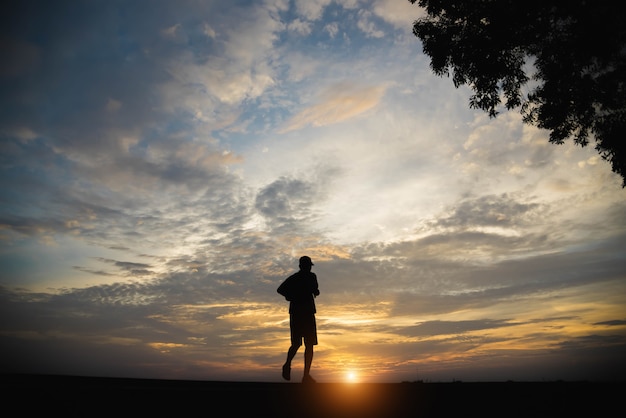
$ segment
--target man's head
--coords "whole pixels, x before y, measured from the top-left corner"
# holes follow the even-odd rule
[[[306,256],[302,256],[299,260],[299,265],[301,269],[305,269],[310,270],[313,265],[314,265],[310,257]]]

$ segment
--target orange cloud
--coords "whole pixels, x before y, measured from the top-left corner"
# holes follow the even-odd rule
[[[280,131],[280,133],[284,133],[302,128],[308,125],[315,126],[324,126],[340,122],[349,119],[375,107],[379,102],[384,94],[385,90],[384,86],[362,86],[347,82],[342,82],[329,87],[325,92],[320,95],[319,103],[305,109],[292,117]]]

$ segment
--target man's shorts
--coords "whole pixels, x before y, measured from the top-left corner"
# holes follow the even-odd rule
[[[313,314],[291,314],[290,318],[291,344],[295,346],[301,346],[303,338],[305,345],[318,345],[315,315]]]

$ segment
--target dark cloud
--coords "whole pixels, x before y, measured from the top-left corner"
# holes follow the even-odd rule
[[[311,221],[315,213],[314,208],[318,198],[318,191],[316,184],[306,181],[298,179],[286,177],[281,177],[258,192],[255,202],[255,207],[267,220],[271,225],[273,229],[284,230],[292,228],[297,228],[303,224]]]
[[[109,259],[102,258],[98,258],[98,260],[105,263],[110,264],[118,268],[127,274],[131,276],[145,276],[154,275],[154,272],[150,269],[152,266],[148,264],[124,261],[120,261]]]
[[[593,325],[600,325],[615,326],[619,326],[626,325],[626,320],[611,320],[609,321],[602,321],[594,323]]]
[[[73,270],[74,269],[96,275],[103,276],[114,276],[114,274],[106,271],[104,270],[97,270],[79,266],[73,266]]]
[[[53,196],[77,196],[85,202],[108,201],[100,207],[115,206],[131,193],[137,206],[152,203],[152,193],[170,188],[184,188],[194,191],[223,187],[223,166],[237,161],[238,157],[227,154],[206,135],[195,132],[195,115],[169,108],[160,95],[163,84],[172,81],[167,66],[181,54],[180,48],[162,39],[168,27],[178,24],[198,32],[204,23],[191,10],[209,6],[188,2],[174,5],[166,1],[124,3],[117,1],[94,4],[61,1],[54,5],[39,1],[25,1],[11,4],[3,18],[3,50],[7,62],[18,63],[22,71],[17,72],[8,68],[0,73],[0,131],[3,149],[2,162],[3,195],[16,206],[37,208],[54,213]],[[200,50],[199,37],[194,36],[195,47]],[[63,213],[70,205],[65,203],[58,211]]]
[[[436,225],[446,227],[476,227],[483,226],[516,227],[524,226],[530,222],[537,222],[539,219],[541,206],[536,203],[522,203],[513,197],[505,193],[501,195],[492,195],[482,196],[475,198],[464,199],[452,208],[449,214],[437,220]]]
[[[101,261],[107,263],[112,264],[125,270],[132,270],[136,269],[141,268],[145,269],[150,267],[150,265],[142,263],[129,262],[125,261],[120,261],[109,259],[101,258],[97,258]]]
[[[462,321],[429,321],[410,327],[404,327],[398,330],[402,335],[413,336],[428,336],[454,334],[461,334],[472,331],[491,329],[510,326],[518,324],[512,324],[505,320],[491,320],[486,319],[482,320]]]

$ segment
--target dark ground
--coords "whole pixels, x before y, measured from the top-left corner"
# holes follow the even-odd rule
[[[136,414],[173,417],[196,416],[223,417],[315,417],[319,418],[420,417],[566,417],[582,416],[597,417],[614,416],[623,406],[626,383],[572,382],[414,383],[365,383],[361,384],[319,383],[311,385],[287,383],[191,381],[32,375],[0,375],[5,410],[19,411],[19,415],[30,416],[43,413],[53,416],[131,416]]]

